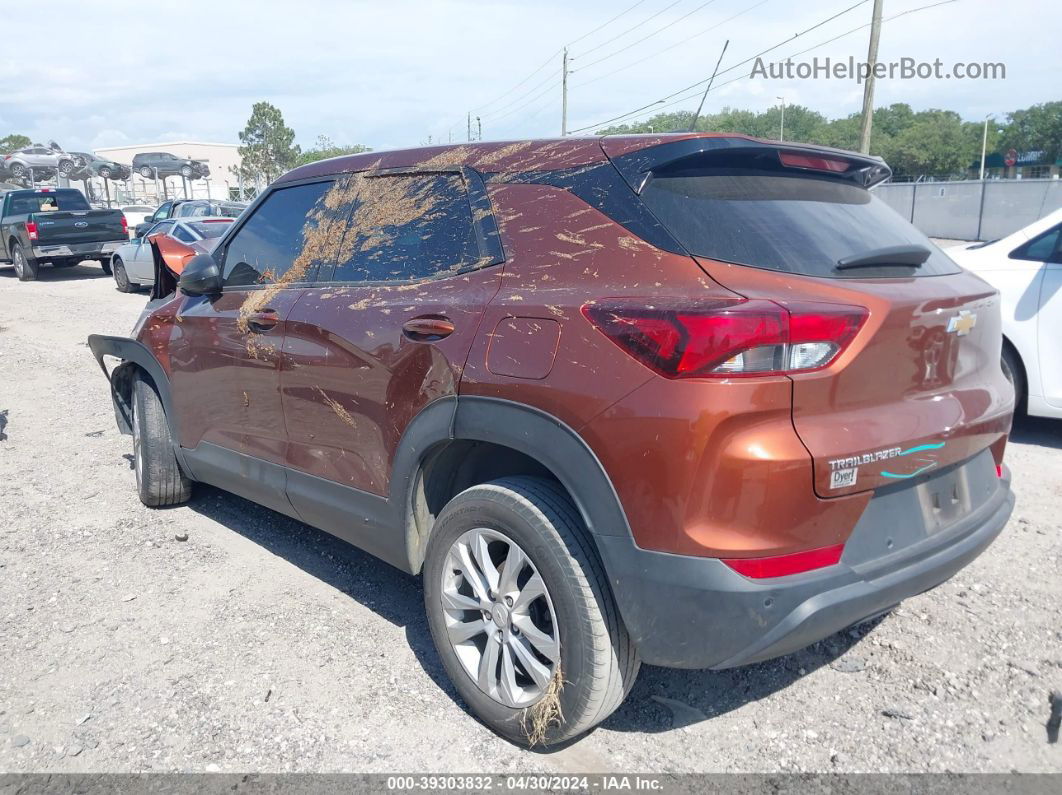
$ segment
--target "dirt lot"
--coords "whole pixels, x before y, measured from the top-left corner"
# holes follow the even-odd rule
[[[135,498],[130,441],[116,430],[106,384],[84,342],[89,332],[127,334],[146,298],[118,293],[96,265],[43,272],[38,283],[17,283],[10,270],[0,271],[0,771],[260,770],[477,772],[886,771],[1062,771],[1062,744],[1048,742],[1048,691],[1062,687],[1062,422],[1030,421],[1019,423],[1007,453],[1019,502],[1003,536],[980,559],[943,587],[911,600],[873,626],[863,625],[784,659],[729,672],[682,672],[647,667],[623,708],[590,736],[556,753],[526,753],[493,736],[466,713],[445,679],[425,627],[419,582],[311,528],[209,487],[199,487],[191,505],[169,510],[147,510]]]

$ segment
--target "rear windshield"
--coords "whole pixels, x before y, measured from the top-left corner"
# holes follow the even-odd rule
[[[57,211],[82,211],[91,209],[83,195],[78,190],[60,190],[44,193],[27,194],[19,196],[13,196],[10,200],[8,214],[18,214]]]
[[[216,221],[214,222],[195,222],[188,224],[197,234],[206,239],[217,238],[224,234],[232,222]]]
[[[925,236],[874,195],[862,187],[838,180],[775,170],[704,168],[655,173],[642,192],[642,199],[673,235],[693,254],[722,261],[799,274],[836,277],[928,276],[959,272],[959,268]],[[836,269],[838,260],[886,247],[915,244],[927,247],[931,256],[919,267],[887,267]]]

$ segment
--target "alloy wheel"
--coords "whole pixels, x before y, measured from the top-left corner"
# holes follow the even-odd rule
[[[24,256],[20,247],[16,247],[13,253],[13,264],[16,275],[21,279],[22,278],[25,266]]]
[[[523,708],[535,703],[544,695],[560,663],[560,638],[552,602],[544,581],[529,557],[513,540],[494,529],[476,528],[466,532],[455,541],[448,552],[442,575],[441,598],[448,639],[463,668],[480,690],[493,699],[511,708]]]

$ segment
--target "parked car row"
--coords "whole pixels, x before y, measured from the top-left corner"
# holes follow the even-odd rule
[[[131,167],[87,152],[65,152],[55,141],[47,145],[35,144],[5,154],[0,161],[0,178],[12,178],[18,180],[44,181],[59,177],[82,180],[94,177],[121,181],[129,179],[134,172],[145,179],[162,179],[178,176],[191,180],[204,179],[209,176],[210,170],[206,163],[164,152],[139,153],[135,155]]]

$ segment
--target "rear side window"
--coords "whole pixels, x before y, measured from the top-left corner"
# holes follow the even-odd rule
[[[173,237],[183,242],[189,243],[194,242],[195,239],[190,232],[178,225],[174,230]]]
[[[643,201],[678,240],[693,254],[721,261],[805,275],[837,277],[928,276],[959,272],[958,267],[920,232],[865,188],[835,179],[779,170],[714,167],[656,171],[641,193]],[[929,248],[931,256],[918,269],[885,267],[836,270],[837,261],[877,249],[912,244]]]
[[[56,211],[82,211],[91,209],[83,195],[78,190],[60,190],[50,192],[11,197],[8,214],[17,214]]]
[[[330,280],[341,282],[401,281],[428,278],[475,266],[479,260],[479,250],[472,214],[463,179],[457,174],[417,174],[411,175],[368,176],[354,175],[349,181],[351,214],[346,239]]]
[[[1058,226],[1040,235],[1012,252],[1009,258],[1053,263],[1062,262],[1062,226]]]
[[[302,254],[318,226],[320,215],[325,209],[322,199],[332,186],[332,182],[317,182],[274,190],[257,208],[249,219],[235,234],[226,249],[224,264],[223,284],[228,287],[245,286],[278,282],[299,282],[311,279],[310,266],[315,264]]]

